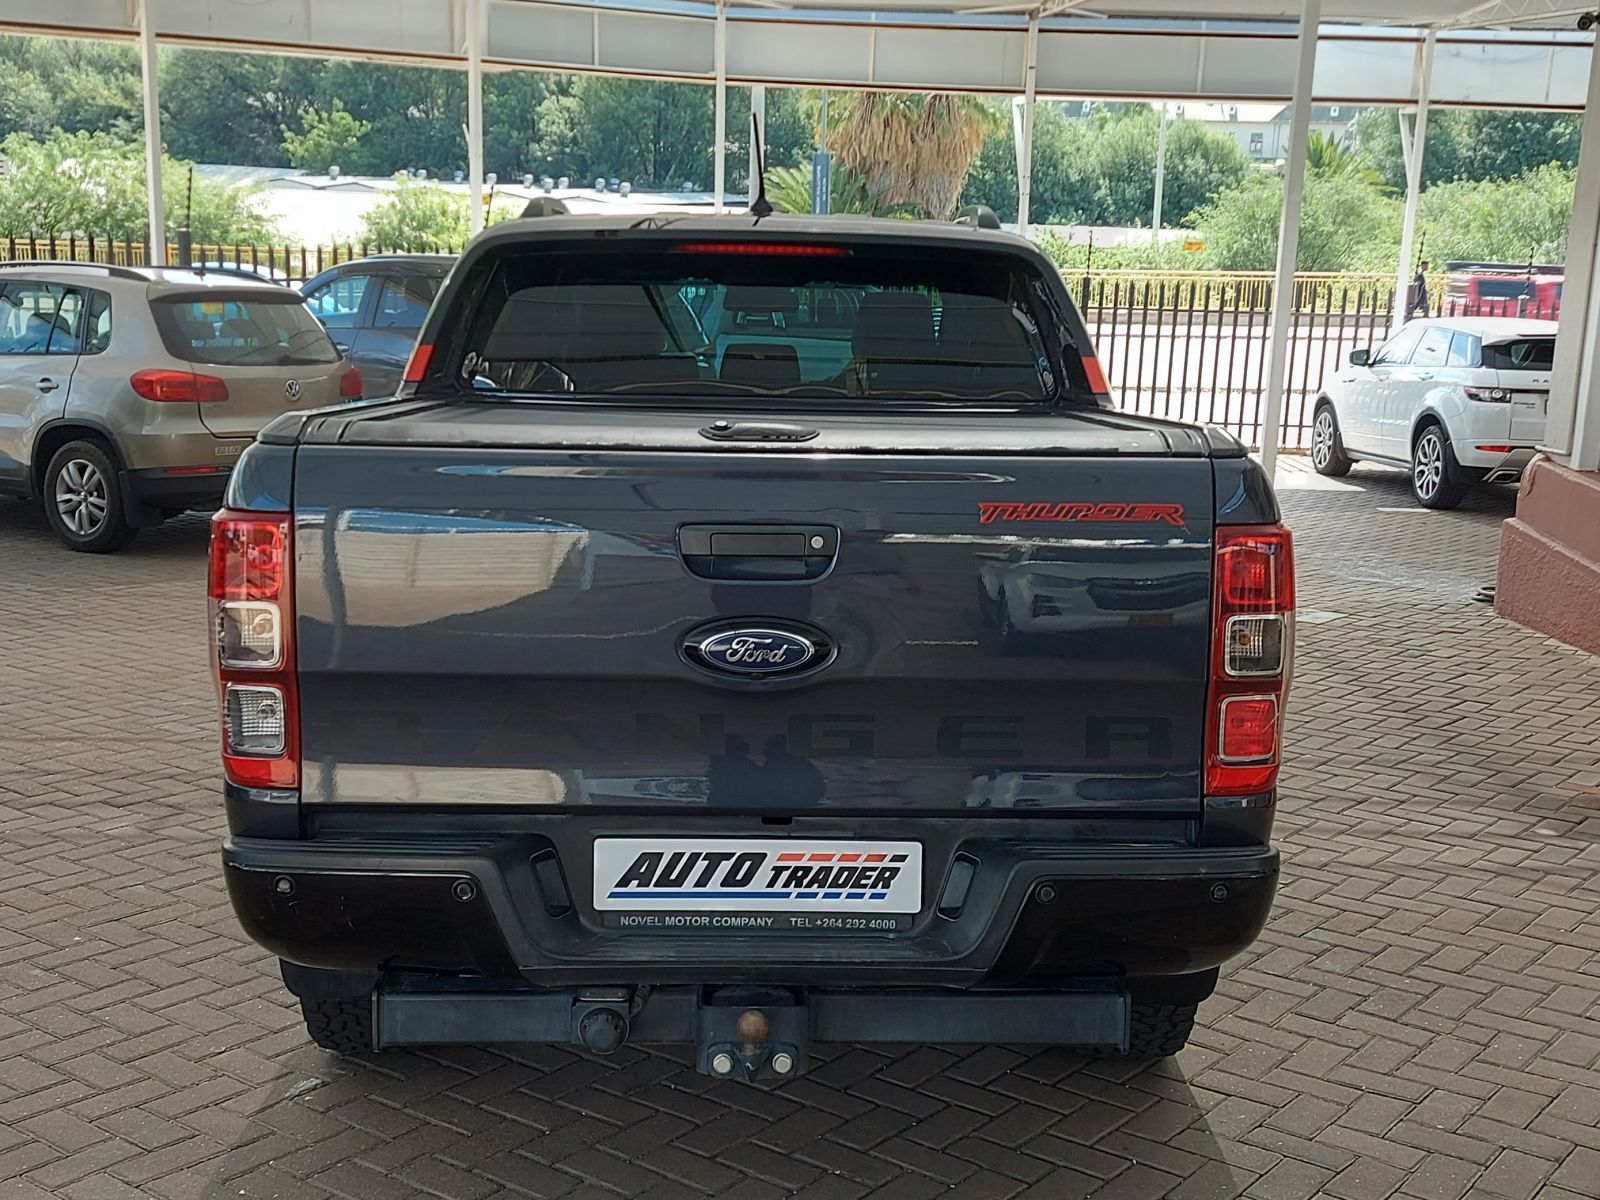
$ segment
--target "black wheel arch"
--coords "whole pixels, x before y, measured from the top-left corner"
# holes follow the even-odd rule
[[[119,474],[126,470],[126,462],[111,430],[94,418],[63,417],[52,419],[43,425],[34,441],[29,468],[29,475],[33,496],[43,494],[44,478],[51,460],[60,449],[71,442],[82,440],[92,441],[102,446],[107,452]]]

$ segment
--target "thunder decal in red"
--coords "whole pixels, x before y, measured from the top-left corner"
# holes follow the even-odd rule
[[[1162,522],[1179,527],[1184,526],[1183,507],[1177,504],[1153,503],[1124,503],[1046,502],[979,502],[981,524],[988,525],[999,521],[1056,522],[1099,522],[1144,523]]]

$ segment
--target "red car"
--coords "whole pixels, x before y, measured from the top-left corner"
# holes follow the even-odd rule
[[[1452,262],[1447,264],[1449,274],[1441,315],[1507,317],[1554,320],[1558,318],[1564,277],[1564,266],[1549,265]]]

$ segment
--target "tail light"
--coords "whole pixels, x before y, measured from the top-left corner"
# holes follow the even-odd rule
[[[424,379],[431,361],[434,350],[433,344],[420,343],[413,350],[403,374],[403,382],[410,383],[419,383]]]
[[[345,371],[340,377],[339,384],[339,394],[342,399],[361,399],[364,391],[364,382],[361,370],[353,366]]]
[[[1096,395],[1110,395],[1110,389],[1107,379],[1101,365],[1096,357],[1092,355],[1084,355],[1082,362],[1089,390]]]
[[[1469,400],[1482,402],[1505,403],[1510,402],[1511,394],[1508,390],[1497,387],[1488,388],[1472,387],[1466,387],[1462,389]]]
[[[690,254],[718,254],[772,257],[849,257],[854,253],[847,247],[837,245],[770,242],[684,242],[671,246],[672,252]]]
[[[1239,796],[1268,792],[1275,787],[1279,770],[1283,711],[1292,672],[1294,581],[1291,534],[1282,525],[1218,527],[1216,535],[1213,651],[1207,734],[1206,795]]]
[[[239,786],[263,788],[296,788],[299,784],[298,703],[293,649],[292,538],[288,516],[224,510],[213,517],[209,572],[209,591],[213,636],[213,657],[221,703],[222,753],[226,777]]]
[[[205,403],[224,402],[229,399],[228,387],[222,379],[189,371],[166,369],[145,369],[134,373],[130,378],[130,383],[136,394],[150,401],[174,403]]]

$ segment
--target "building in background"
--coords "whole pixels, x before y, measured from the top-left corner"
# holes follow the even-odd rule
[[[1259,163],[1274,164],[1287,158],[1291,110],[1289,106],[1275,103],[1173,103],[1169,109],[1170,115],[1198,121],[1211,131],[1233,137],[1249,158]],[[1313,105],[1310,129],[1345,143],[1353,139],[1352,122],[1365,106],[1347,104]]]

